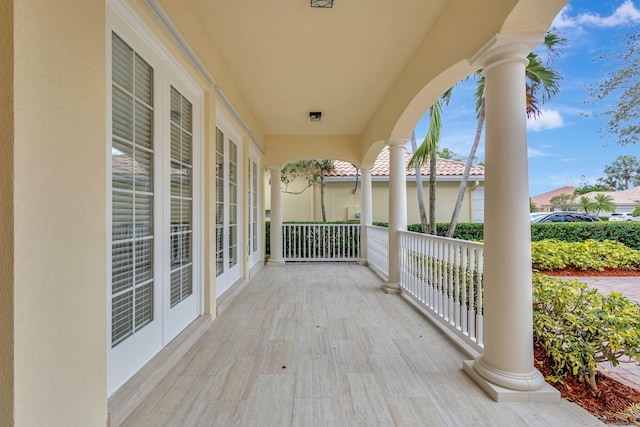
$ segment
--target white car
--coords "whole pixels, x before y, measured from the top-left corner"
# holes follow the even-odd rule
[[[609,218],[609,221],[616,222],[638,221],[640,221],[640,217],[635,217],[630,213],[623,213],[615,212],[617,213],[612,213]]]

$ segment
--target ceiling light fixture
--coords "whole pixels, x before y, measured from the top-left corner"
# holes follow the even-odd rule
[[[310,112],[309,115],[310,121],[313,122],[321,122],[322,112]]]
[[[311,7],[318,8],[332,8],[333,6],[333,0],[310,0],[310,3]]]

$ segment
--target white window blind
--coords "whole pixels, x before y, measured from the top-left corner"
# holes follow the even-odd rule
[[[254,254],[258,249],[258,191],[257,187],[258,183],[257,170],[257,162],[251,158],[249,158],[249,184],[250,188],[249,195],[249,224],[248,228],[249,232],[248,243],[249,252]]]
[[[216,129],[216,276],[220,276],[224,271],[224,191],[225,187],[224,182],[224,134],[220,129]]]
[[[229,268],[234,267],[238,262],[238,152],[236,144],[233,141],[229,140],[229,182],[228,186],[229,192],[229,214]]]
[[[128,45],[114,33],[112,37],[112,209],[112,338],[111,345],[115,346],[152,321],[154,317],[153,306],[154,233],[153,224],[154,187],[153,152],[153,112],[154,108],[153,91],[153,69]]]
[[[192,126],[192,105],[182,94],[172,86],[170,91],[171,115],[170,125],[171,129],[170,171],[171,187],[171,202],[170,206],[171,216],[170,232],[171,248],[171,260],[170,307],[175,306],[193,293],[193,273],[192,250],[193,235],[192,160],[192,145],[193,141]]]

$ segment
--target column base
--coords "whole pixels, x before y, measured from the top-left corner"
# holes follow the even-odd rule
[[[388,294],[401,294],[402,290],[399,283],[396,283],[386,282],[381,286],[384,292]]]
[[[285,263],[284,259],[271,259],[271,258],[267,261],[267,265],[285,265]]]
[[[365,259],[359,259],[358,262],[359,265],[364,266],[368,266],[368,261]]]
[[[546,383],[538,370],[533,369],[531,373],[527,375],[518,375],[500,371],[494,368],[488,367],[482,360],[482,356],[474,360],[463,361],[463,370],[470,377],[494,400],[498,402],[555,402],[561,399],[560,392],[550,385]],[[505,387],[507,383],[511,387]],[[485,375],[491,378],[486,379]]]

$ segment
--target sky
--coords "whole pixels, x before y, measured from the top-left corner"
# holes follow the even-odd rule
[[[598,59],[601,55],[621,50],[622,36],[636,26],[640,26],[640,0],[570,0],[552,23],[557,33],[568,40],[559,58],[551,64],[562,76],[560,91],[556,97],[542,106],[543,114],[537,120],[528,120],[527,127],[529,162],[529,193],[533,196],[567,185],[579,186],[587,184],[595,184],[597,178],[606,176],[603,171],[606,165],[613,163],[619,155],[634,155],[640,159],[640,140],[636,145],[621,146],[616,143],[615,135],[598,133],[598,129],[605,129],[606,118],[585,115],[602,108],[588,103],[588,92],[585,87],[601,80],[614,65],[607,61]],[[476,124],[473,95],[475,82],[470,79],[455,86],[450,104],[443,110],[440,149],[447,148],[463,156],[468,156],[475,134]],[[428,128],[428,113],[417,125],[415,131],[418,144],[423,140]],[[482,139],[477,154],[478,161],[484,161],[484,142]]]

